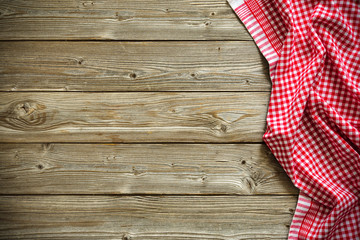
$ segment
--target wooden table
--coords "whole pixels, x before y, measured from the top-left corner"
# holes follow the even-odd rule
[[[297,198],[298,192],[262,141],[268,102],[271,88],[267,64],[249,35],[225,0],[63,0],[59,1],[39,0],[0,0],[0,168],[0,239],[202,239],[286,239]]]

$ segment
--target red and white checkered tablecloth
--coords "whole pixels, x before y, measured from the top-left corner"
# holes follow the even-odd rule
[[[360,0],[227,0],[248,30],[262,53],[268,62],[272,86],[272,90],[267,118],[267,129],[263,137],[264,140],[300,192],[296,210],[290,228],[288,239],[360,239],[360,70]]]

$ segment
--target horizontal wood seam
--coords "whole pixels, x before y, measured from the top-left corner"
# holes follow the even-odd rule
[[[144,194],[139,193],[133,194],[100,194],[95,193],[93,194],[60,194],[57,193],[53,194],[0,194],[0,197],[12,196],[16,197],[17,196],[98,196],[107,197],[105,196],[112,197],[117,197],[138,196],[152,196],[157,197],[162,196],[167,197],[167,196],[171,197],[175,197],[179,196],[180,197],[185,196],[183,197],[194,196],[202,197],[211,196],[215,196],[238,197],[236,196],[243,197],[257,197],[261,198],[267,196],[281,197],[282,196],[298,196],[298,194],[255,194],[257,195],[251,194],[211,194],[207,193],[203,194],[148,194],[144,193]]]

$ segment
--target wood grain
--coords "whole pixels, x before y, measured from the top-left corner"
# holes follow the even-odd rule
[[[65,0],[59,1],[37,0],[5,0],[0,2],[0,40],[37,40],[41,39],[46,40],[60,39],[65,40],[83,40],[87,39],[112,40],[229,40],[251,40],[250,36],[238,19],[226,0],[146,0]]]
[[[286,239],[296,203],[298,193],[284,171],[261,141],[266,126],[265,120],[271,88],[267,63],[226,0],[63,0],[59,1],[37,0],[2,0],[0,6],[0,239],[96,240],[101,239],[136,240],[191,240]]]
[[[0,215],[1,219],[0,232],[0,239],[129,239],[133,240],[138,239],[214,239],[287,239],[288,229],[296,202],[296,196],[208,196],[204,197],[194,196],[28,196],[0,196]]]
[[[253,42],[236,41],[184,42],[68,42],[6,41],[0,43],[0,90],[7,91],[160,91],[270,91],[270,81],[268,77],[268,65]]]
[[[0,128],[1,142],[228,142],[261,142],[265,127],[265,118],[269,93],[226,92],[220,93],[203,92],[199,93],[179,92],[158,92],[154,93],[140,92],[108,93],[87,93],[68,92],[64,93],[0,93]]]
[[[259,144],[102,144],[0,144],[0,194],[298,194],[286,174],[264,145]]]

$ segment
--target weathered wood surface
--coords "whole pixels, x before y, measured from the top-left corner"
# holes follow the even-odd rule
[[[1,142],[228,142],[261,142],[265,127],[265,120],[269,93],[227,92],[222,93],[202,92],[151,92],[97,93],[99,92],[85,93],[72,92],[62,93],[45,93],[0,93],[0,126]]]
[[[296,190],[281,167],[263,144],[103,144],[0,144],[0,194],[298,194]]]
[[[225,0],[178,0],[174,1],[162,0],[67,0],[58,1],[37,0],[2,0],[0,4],[0,40],[22,40],[26,39],[37,40],[70,39],[85,40],[89,39],[114,40],[230,40],[251,40],[251,38],[228,4]]]
[[[286,239],[296,203],[298,193],[280,166],[262,142],[270,90],[267,64],[238,18],[225,0],[65,0],[59,1],[37,0],[2,0],[0,4],[0,146],[0,239],[97,239],[141,240],[146,239],[186,240],[191,239],[233,240],[246,239]]]
[[[6,41],[0,43],[0,90],[5,91],[144,91],[270,91],[270,86],[267,64],[253,42],[243,41],[167,42],[70,42]]]
[[[3,196],[0,199],[0,215],[1,219],[0,232],[0,239],[133,239],[225,239],[229,240],[236,239],[286,239],[288,228],[296,202],[296,196],[266,196],[260,197],[244,196],[101,196]]]

